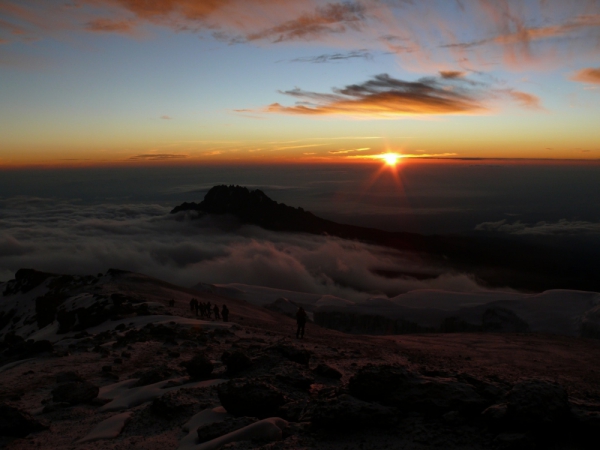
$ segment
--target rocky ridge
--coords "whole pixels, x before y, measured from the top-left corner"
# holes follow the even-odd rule
[[[206,294],[204,299],[220,304],[226,301],[232,312],[230,323],[200,320],[189,310],[189,298],[198,293],[136,274],[116,272],[83,286],[79,280],[60,289],[67,298],[57,309],[74,297],[87,299],[83,305],[100,316],[78,329],[59,330],[58,316],[36,333],[52,346],[39,353],[23,353],[13,349],[24,344],[39,345],[18,334],[31,330],[21,319],[2,333],[0,423],[15,425],[0,427],[0,445],[7,449],[64,448],[85,444],[85,448],[158,448],[300,449],[304,448],[349,449],[403,448],[422,449],[438,446],[451,449],[587,448],[600,422],[600,389],[597,384],[599,344],[594,341],[562,337],[515,335],[519,347],[537,347],[538,364],[512,371],[475,354],[454,356],[450,363],[441,357],[457,350],[465,352],[473,345],[459,346],[461,334],[454,334],[447,344],[428,345],[422,336],[386,338],[348,335],[309,324],[305,341],[292,339],[295,323],[284,315],[239,301]],[[94,308],[94,298],[112,298],[126,295],[132,310],[114,309],[114,303]],[[29,285],[19,291],[13,289],[2,301],[35,292]],[[468,334],[488,344],[488,354],[497,335]],[[140,303],[160,303],[162,308],[135,309]],[[81,297],[90,290],[100,297]],[[568,358],[560,352],[568,345]],[[416,350],[421,341],[427,350]],[[48,286],[37,292],[43,297]]]

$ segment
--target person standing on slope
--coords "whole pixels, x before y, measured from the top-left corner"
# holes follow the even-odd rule
[[[303,338],[304,334],[305,325],[307,320],[307,315],[303,307],[300,307],[297,312],[296,314],[297,326],[296,338],[298,339]]]
[[[227,322],[228,320],[229,310],[225,304],[223,304],[222,311],[221,310],[221,315],[223,319],[224,322]]]

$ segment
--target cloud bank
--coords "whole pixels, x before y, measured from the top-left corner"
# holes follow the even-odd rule
[[[513,223],[509,223],[505,220],[494,222],[485,222],[478,224],[474,229],[478,231],[500,232],[518,235],[579,235],[600,234],[600,223],[596,222],[582,221],[571,221],[564,219],[554,222],[541,221],[534,224],[528,224],[517,221]]]
[[[484,83],[466,78],[462,72],[452,71],[441,71],[439,76],[421,78],[415,81],[406,81],[394,78],[387,74],[380,74],[365,82],[332,89],[332,93],[322,93],[306,91],[297,88],[280,93],[300,99],[294,106],[285,106],[278,103],[274,103],[265,108],[263,112],[303,115],[339,115],[381,117],[393,117],[409,115],[429,115],[472,114],[483,113],[489,110],[485,102],[502,95],[507,95],[520,105],[529,108],[537,109],[541,108],[539,99],[534,95],[519,91],[495,89]]]
[[[469,275],[450,273],[426,263],[413,255],[335,238],[298,234],[269,232],[254,226],[241,226],[231,218],[205,218],[192,220],[192,216],[184,214],[170,215],[167,207],[151,204],[115,204],[83,205],[79,203],[40,198],[16,197],[0,201],[0,280],[8,280],[18,268],[27,267],[61,273],[95,274],[111,267],[140,272],[184,286],[191,286],[199,282],[214,283],[228,283],[235,282],[308,292],[336,295],[351,299],[365,298],[375,293],[395,294],[418,288],[430,288],[469,291],[483,290]],[[378,271],[428,274],[425,279],[405,278],[388,278],[378,275]]]

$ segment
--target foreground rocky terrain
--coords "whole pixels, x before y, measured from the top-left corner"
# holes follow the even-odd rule
[[[140,449],[295,449],[312,448],[335,449],[488,449],[551,448],[560,449],[597,448],[596,435],[600,425],[600,341],[590,339],[530,333],[463,333],[386,336],[349,335],[308,323],[305,339],[295,340],[295,322],[286,315],[239,300],[179,287],[137,274],[115,271],[88,277],[61,276],[21,270],[15,279],[0,286],[0,448],[13,449]],[[229,322],[198,319],[188,304],[192,298],[230,308]]]

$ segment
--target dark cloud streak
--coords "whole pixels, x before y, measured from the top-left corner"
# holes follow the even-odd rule
[[[320,63],[325,63],[343,61],[353,59],[358,59],[373,60],[373,54],[365,49],[357,50],[345,53],[338,53],[324,54],[316,56],[299,57],[294,59],[289,60],[289,62],[297,62]]]

